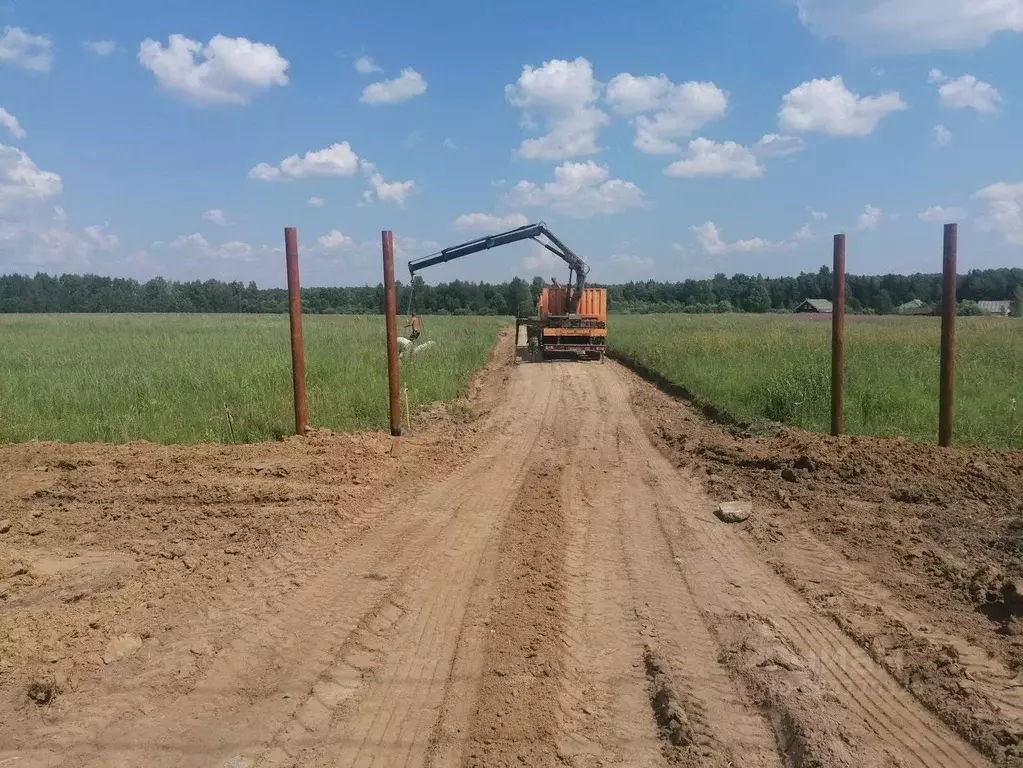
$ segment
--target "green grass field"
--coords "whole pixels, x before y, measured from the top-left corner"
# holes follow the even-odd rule
[[[276,315],[0,315],[0,442],[43,440],[124,442],[142,440],[166,443],[245,442],[271,439],[294,432],[288,317]],[[337,430],[386,428],[387,421],[386,361],[383,317],[305,316],[304,329],[310,426]],[[454,400],[486,360],[505,318],[425,318],[422,341],[435,340],[437,345],[403,364],[403,380],[408,386],[412,410],[426,403]]]
[[[767,419],[818,431],[830,429],[830,318],[739,315],[709,316],[677,315],[613,316],[608,328],[612,353],[631,358],[744,421]],[[937,429],[940,320],[936,318],[876,318],[848,316],[846,332],[846,432],[886,436],[904,435],[918,441],[935,442]],[[956,443],[1023,450],[1023,320],[1000,318],[958,318],[956,383]]]
[[[277,315],[0,315],[0,443],[34,440],[196,442],[252,442],[290,434],[293,428],[288,319]],[[826,319],[739,315],[612,316],[610,327],[612,351],[633,359],[743,420],[768,419],[824,432],[830,424],[830,322]],[[849,318],[847,329],[846,427],[850,434],[905,435],[915,440],[934,441],[936,433],[939,341],[939,324],[936,318]],[[383,429],[387,421],[384,334],[382,317],[308,316],[304,318],[310,426],[337,429]],[[1023,450],[1023,320],[960,317],[958,335],[956,436],[959,443]],[[505,318],[425,318],[424,337],[438,346],[403,363],[403,381],[408,385],[412,407],[454,400],[487,357]]]

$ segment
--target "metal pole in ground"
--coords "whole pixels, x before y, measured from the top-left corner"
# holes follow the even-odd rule
[[[942,316],[941,335],[941,361],[939,407],[939,445],[946,447],[952,445],[954,429],[955,328],[957,311],[957,253],[958,225],[954,223],[944,225]]]
[[[832,368],[831,433],[834,437],[843,434],[844,428],[844,351],[845,329],[845,280],[846,238],[844,234],[836,234],[834,238],[833,259],[833,296],[832,331]]]
[[[385,313],[387,344],[390,428],[392,436],[399,436],[403,433],[401,419],[397,330],[397,305],[394,269],[393,235],[391,231],[382,231],[382,244],[384,283]]]
[[[293,227],[285,227],[285,245],[289,306],[293,376],[293,385],[296,434],[305,435],[307,431],[307,414],[302,316],[299,275],[297,230]]]

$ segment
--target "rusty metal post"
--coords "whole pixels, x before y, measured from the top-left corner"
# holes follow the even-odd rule
[[[294,407],[295,414],[296,434],[305,435],[307,431],[307,414],[302,316],[299,275],[297,230],[293,227],[285,227],[285,246],[289,304],[293,377]]]
[[[952,445],[954,430],[955,339],[955,328],[957,312],[957,253],[958,225],[954,223],[944,225],[942,316],[941,333],[941,360],[939,406],[939,445],[945,447]]]
[[[385,315],[387,342],[390,430],[393,437],[402,435],[397,332],[397,305],[394,269],[393,235],[391,231],[382,231],[382,246],[384,281]]]
[[[836,436],[843,434],[844,428],[844,352],[845,330],[845,282],[846,238],[844,234],[836,234],[834,238],[833,261],[833,301],[832,334],[832,366],[831,435]]]

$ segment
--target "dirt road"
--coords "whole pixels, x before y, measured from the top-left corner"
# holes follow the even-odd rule
[[[788,548],[773,562],[749,527],[723,523],[697,471],[679,466],[652,442],[632,403],[634,376],[612,362],[518,365],[508,372],[500,401],[465,438],[468,452],[421,471],[370,478],[372,493],[356,497],[357,514],[304,521],[305,532],[242,568],[194,589],[195,611],[184,608],[149,632],[104,635],[105,663],[60,689],[52,704],[25,703],[22,677],[4,689],[23,698],[0,722],[0,765],[29,766],[608,766],[973,766],[1018,764],[1012,739],[984,756],[981,733],[957,733],[957,723],[891,672],[870,648],[788,575],[811,571],[871,597],[893,615],[907,615],[901,602],[816,538]],[[988,727],[1018,734],[1019,688],[1007,683],[997,689],[1003,705]],[[17,594],[11,605],[27,611],[44,600],[39,585]],[[320,489],[303,503],[350,509],[345,499],[316,499]],[[411,450],[414,457],[453,447],[440,441]],[[151,601],[182,599],[170,582]],[[90,633],[87,615],[71,635]]]

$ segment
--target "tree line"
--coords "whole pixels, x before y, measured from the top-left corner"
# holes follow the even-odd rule
[[[180,282],[157,278],[145,282],[94,275],[65,274],[56,276],[40,273],[33,276],[14,274],[0,276],[0,313],[116,313],[139,312],[194,313],[286,313],[289,306],[286,289],[260,288],[253,282],[207,280]],[[794,277],[768,278],[758,276],[718,274],[709,279],[674,282],[644,281],[602,286],[608,290],[609,311],[622,314],[667,313],[789,312],[806,298],[832,299],[832,274],[826,266],[815,273],[803,273]],[[547,284],[540,276],[528,282],[519,278],[503,283],[456,281],[427,286],[418,276],[411,285],[398,283],[399,312],[414,311],[425,314],[486,315],[533,315],[540,290]],[[893,275],[847,277],[847,307],[850,312],[884,314],[895,312],[900,305],[915,299],[935,306],[941,299],[941,274]],[[314,287],[301,290],[304,312],[321,314],[382,314],[385,294],[382,285],[356,287]],[[958,278],[958,299],[971,303],[984,300],[1023,300],[1023,268],[974,270]]]

